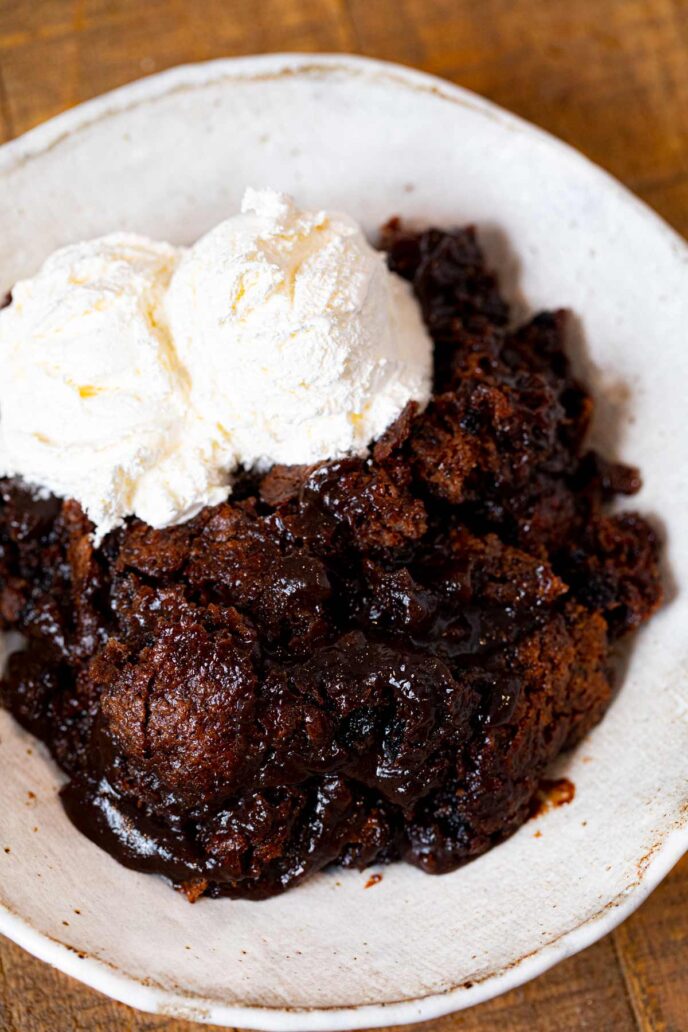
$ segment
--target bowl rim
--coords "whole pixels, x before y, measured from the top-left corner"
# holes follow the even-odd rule
[[[387,1003],[314,1008],[264,1007],[257,1005],[224,1005],[197,995],[168,991],[124,974],[101,959],[74,951],[72,947],[43,933],[0,901],[0,933],[43,961],[92,988],[139,1010],[205,1023],[276,1032],[336,1032],[432,1020],[478,1004],[517,987],[601,939],[635,911],[688,850],[688,807],[676,816],[675,825],[655,847],[630,887],[602,905],[596,914],[554,940],[476,983],[459,985],[439,993]],[[160,97],[227,80],[263,81],[292,74],[311,75],[345,74],[382,80],[389,84],[431,94],[442,100],[470,108],[473,112],[500,123],[506,129],[533,137],[585,169],[605,192],[614,191],[626,205],[632,205],[654,234],[662,234],[679,261],[688,264],[688,243],[656,213],[607,172],[570,145],[469,90],[438,77],[395,63],[344,53],[304,53],[286,52],[217,59],[194,64],[183,64],[137,80],[85,102],[54,117],[0,147],[0,176],[45,153],[82,129]]]

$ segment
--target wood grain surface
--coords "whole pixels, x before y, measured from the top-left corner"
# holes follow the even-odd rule
[[[684,234],[688,236],[688,0],[117,0],[0,0],[0,136],[8,140],[60,111],[111,88],[178,63],[267,51],[351,51],[410,64],[470,87],[567,140],[616,175]],[[637,913],[612,935],[526,986],[471,1011],[417,1027],[420,1032],[580,1032],[681,1032],[688,1029],[688,858]],[[0,1031],[5,1032],[191,1032],[197,1025],[139,1014],[84,988],[0,939]]]

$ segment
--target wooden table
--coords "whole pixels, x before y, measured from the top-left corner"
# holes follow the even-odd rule
[[[76,103],[138,77],[183,62],[274,50],[351,51],[415,65],[475,90],[566,139],[616,175],[688,236],[688,0],[229,0],[0,0],[0,132],[6,140]],[[509,1032],[576,1032],[587,1029],[597,1032],[677,1032],[688,1029],[688,858],[633,918],[606,939],[527,986],[472,1011],[418,1027],[423,1032],[485,1032],[499,1028]],[[140,1015],[80,986],[0,939],[0,1032],[130,1032],[155,1029],[176,1032],[198,1028],[184,1022]]]

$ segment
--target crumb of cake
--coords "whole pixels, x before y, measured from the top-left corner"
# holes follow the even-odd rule
[[[532,804],[532,810],[533,816],[539,816],[553,808],[557,808],[572,802],[575,797],[575,785],[571,780],[565,777],[554,779],[543,778],[540,782]]]
[[[208,881],[205,879],[194,879],[181,883],[180,888],[190,903],[195,903],[198,899],[202,897],[208,887]]]
[[[571,373],[565,350],[566,312],[545,312],[514,328],[494,275],[486,268],[474,230],[413,232],[393,220],[381,236],[391,269],[410,282],[435,344],[434,394],[424,411],[411,402],[365,456],[240,474],[231,497],[180,525],[157,530],[133,518],[94,548],[91,525],[76,502],[36,496],[17,480],[0,481],[0,626],[24,633],[29,647],[10,656],[1,689],[3,703],[23,725],[44,740],[69,779],[61,795],[76,826],[129,867],[165,875],[192,901],[203,895],[260,898],[284,891],[330,863],[357,869],[402,859],[432,874],[455,870],[512,834],[542,800],[542,779],[549,764],[601,719],[611,699],[614,644],[649,618],[661,600],[657,536],[641,515],[606,511],[613,496],[638,490],[638,471],[608,462],[585,447],[593,401]],[[572,799],[574,787],[561,783],[555,793],[562,803]]]

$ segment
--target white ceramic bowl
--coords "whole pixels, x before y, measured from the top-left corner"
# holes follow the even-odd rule
[[[575,802],[524,826],[512,839],[466,868],[438,879],[401,864],[385,869],[382,882],[366,891],[367,874],[327,872],[280,898],[261,903],[204,900],[192,907],[160,880],[127,871],[71,828],[55,797],[61,778],[42,750],[4,714],[0,718],[0,931],[63,971],[135,1007],[221,1024],[263,1029],[346,1029],[427,1019],[477,1003],[524,981],[605,934],[641,902],[688,846],[688,645],[688,434],[684,423],[688,365],[688,248],[670,229],[615,182],[569,148],[469,93],[414,71],[357,58],[277,55],[180,68],[137,83],[70,111],[0,150],[0,289],[29,272],[56,246],[120,227],[187,243],[235,208],[246,184],[271,185],[293,192],[305,204],[350,210],[372,231],[391,214],[442,225],[475,221],[509,285],[516,282],[532,307],[567,304],[578,314],[587,345],[586,372],[601,400],[596,434],[616,453],[642,465],[646,486],[633,504],[659,517],[666,529],[672,586],[670,603],[635,640],[622,689],[601,726],[561,766],[576,785]]]

